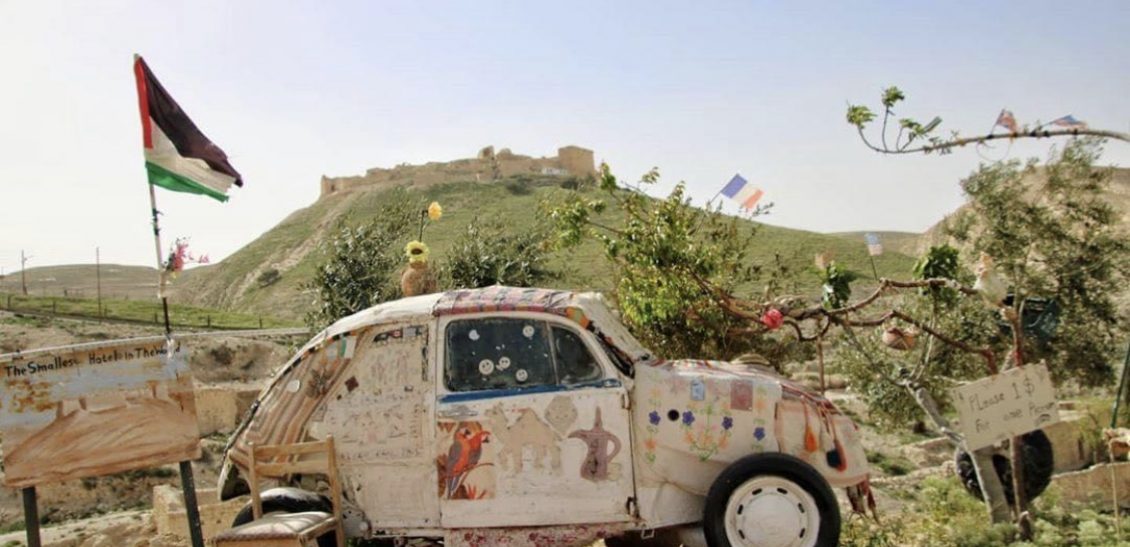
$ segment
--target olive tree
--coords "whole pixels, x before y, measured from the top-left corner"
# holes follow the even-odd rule
[[[404,265],[403,245],[414,233],[420,208],[403,192],[389,192],[372,220],[357,224],[344,223],[338,226],[321,250],[327,258],[316,267],[314,278],[300,287],[314,293],[313,309],[306,316],[307,324],[315,328],[323,327],[338,319],[385,301],[397,298],[400,290],[394,274]]]
[[[539,224],[529,229],[511,233],[501,221],[484,221],[475,217],[457,237],[448,251],[443,268],[444,282],[454,288],[473,288],[490,286],[497,284],[524,287],[538,286],[559,276],[548,264],[551,252],[550,235],[545,227]]]
[[[614,271],[614,298],[623,320],[642,340],[662,355],[728,358],[751,351],[762,351],[770,360],[782,358],[782,345],[767,342],[758,329],[750,329],[746,320],[732,316],[719,306],[714,288],[730,293],[750,289],[761,273],[761,267],[753,263],[749,255],[750,244],[756,236],[756,229],[743,226],[741,219],[721,214],[717,209],[703,209],[692,205],[681,182],[663,199],[652,198],[643,191],[659,182],[658,170],[651,170],[635,185],[623,185],[604,164],[597,181],[598,198],[586,193],[571,193],[561,202],[544,204],[555,227],[559,244],[568,248],[591,238],[599,242]],[[763,214],[768,208],[760,206],[753,214]]]

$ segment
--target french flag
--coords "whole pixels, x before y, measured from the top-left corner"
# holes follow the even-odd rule
[[[765,193],[760,189],[756,188],[739,174],[735,174],[733,177],[719,193],[739,203],[740,207],[747,210],[753,210],[757,203]]]

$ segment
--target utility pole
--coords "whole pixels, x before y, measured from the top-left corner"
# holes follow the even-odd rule
[[[102,315],[102,299],[101,294],[100,271],[100,249],[96,245],[96,283],[97,305],[97,314],[100,319]]]
[[[21,281],[22,293],[25,297],[28,294],[26,280],[26,261],[34,257],[26,256],[23,250],[21,250]]]

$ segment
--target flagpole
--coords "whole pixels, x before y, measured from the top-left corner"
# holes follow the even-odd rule
[[[166,339],[168,346],[166,355],[171,359],[174,353],[172,332],[167,297],[165,290],[167,275],[167,270],[164,262],[160,238],[159,217],[160,213],[156,204],[156,194],[154,185],[150,182],[149,191],[154,239],[157,260],[158,274],[158,296],[161,300],[162,306]],[[190,460],[181,460],[179,464],[179,471],[182,485],[182,490],[192,547],[204,547],[204,542],[193,473]]]
[[[165,333],[167,338],[171,338],[171,325],[169,317],[167,298],[165,293],[166,271],[160,238],[159,217],[159,212],[156,205],[156,194],[154,185],[150,182],[149,186],[149,191],[152,219],[152,226],[156,253],[158,274],[158,296],[162,303]]]

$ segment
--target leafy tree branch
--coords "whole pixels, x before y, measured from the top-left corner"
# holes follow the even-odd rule
[[[906,99],[905,95],[899,88],[892,86],[883,90],[881,95],[882,117],[878,144],[872,141],[864,130],[878,117],[870,108],[864,105],[849,104],[846,113],[846,121],[857,129],[860,138],[867,147],[877,152],[888,154],[936,153],[945,154],[956,148],[1003,139],[1073,137],[1088,136],[1130,142],[1130,133],[1084,127],[1046,129],[1044,124],[1033,127],[1018,127],[1016,131],[1003,132],[967,137],[962,137],[956,130],[945,136],[937,134],[943,119],[936,116],[926,123],[908,117],[897,119],[898,131],[888,144],[888,122],[895,119],[894,107]]]

